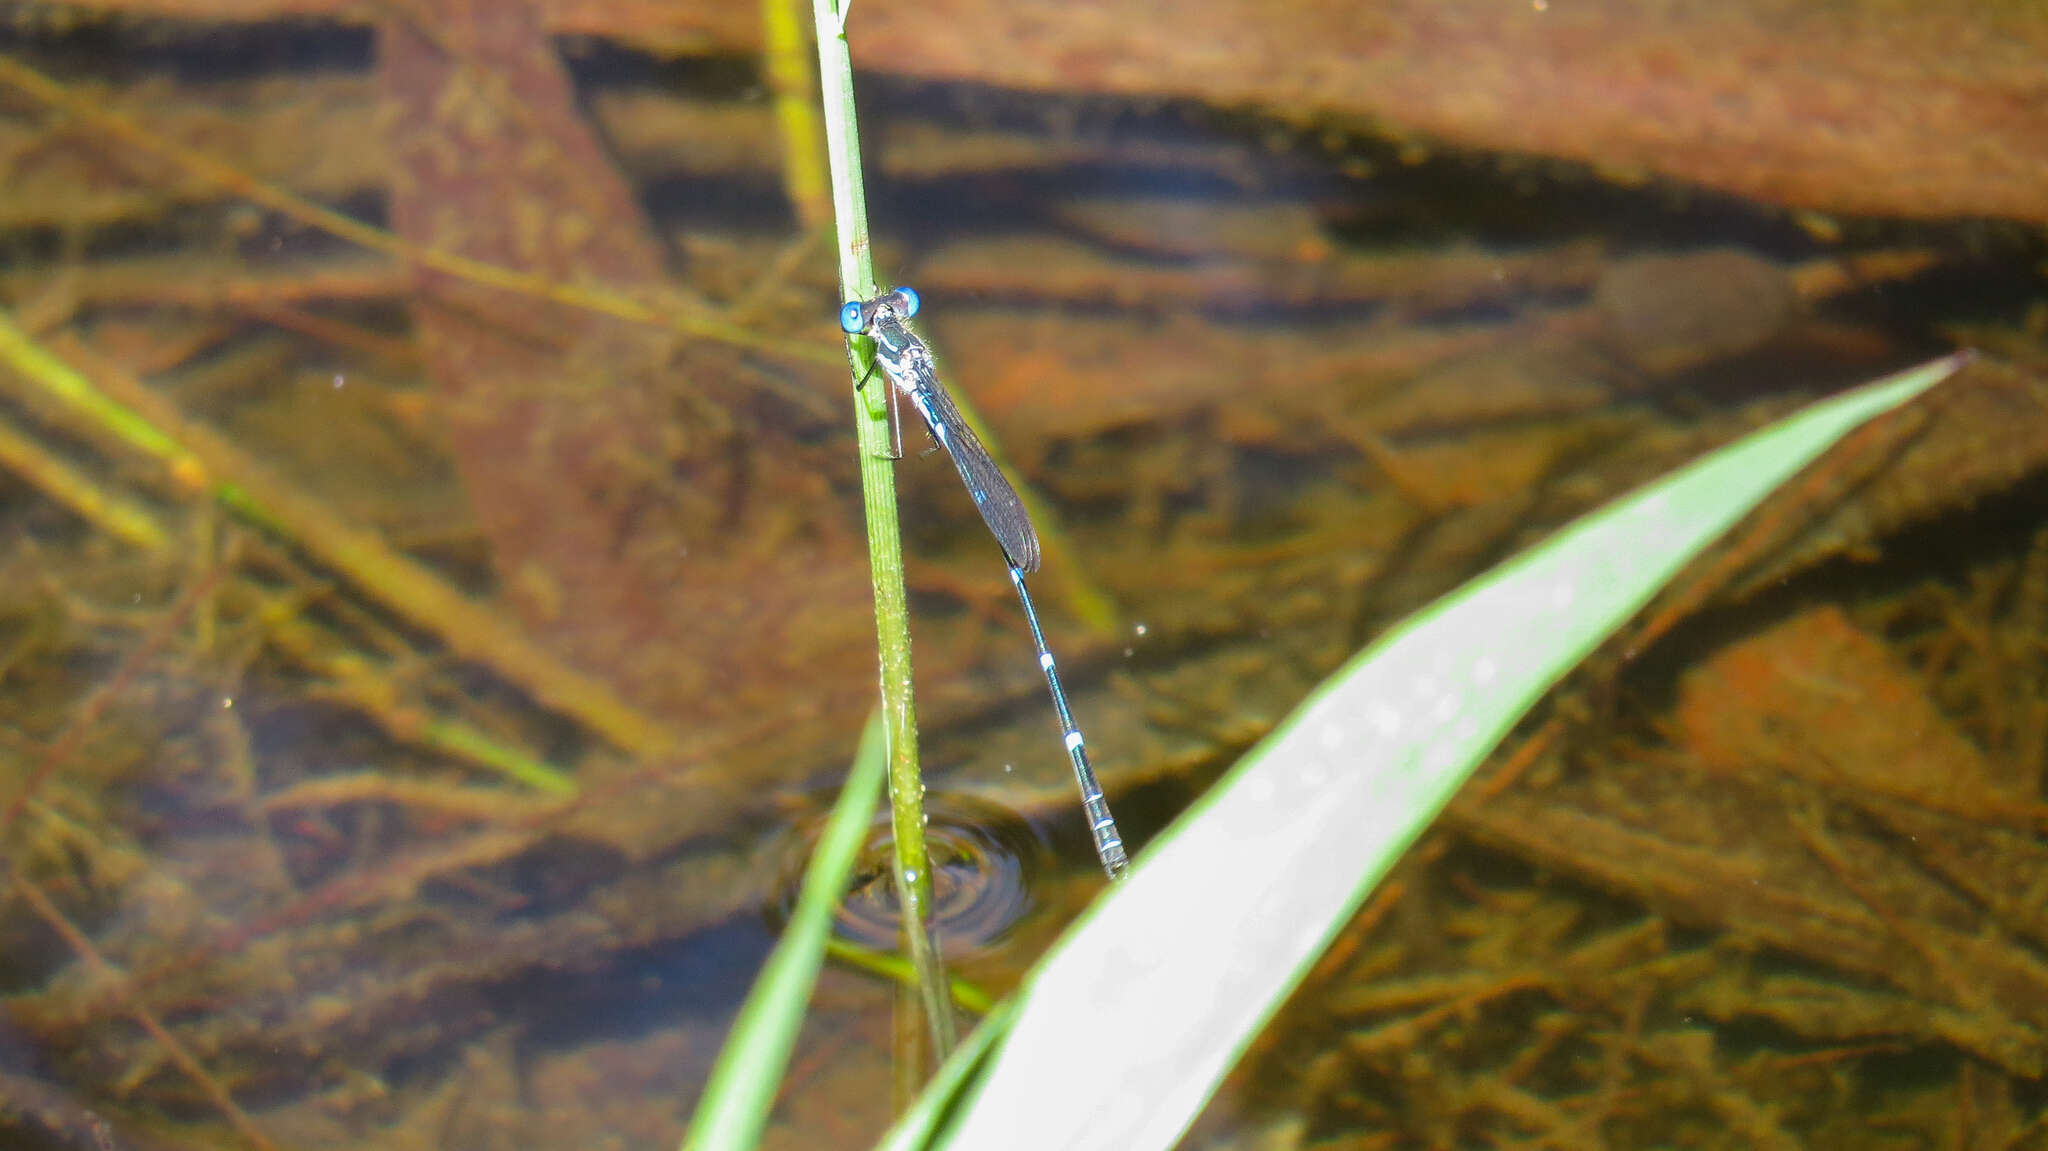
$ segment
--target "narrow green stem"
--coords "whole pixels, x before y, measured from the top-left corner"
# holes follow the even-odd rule
[[[145,552],[161,552],[171,547],[171,538],[150,509],[109,488],[43,445],[38,438],[16,428],[11,422],[0,418],[0,469],[12,472],[99,529]]]
[[[955,1046],[954,1026],[943,969],[925,926],[931,902],[930,866],[924,835],[923,786],[918,766],[907,608],[885,383],[857,392],[854,406],[877,624],[881,698],[889,746],[889,782],[896,869],[906,948],[919,976],[920,994],[940,1059]],[[812,0],[820,62],[820,94],[825,123],[843,299],[869,299],[878,292],[872,266],[849,50],[835,0]],[[873,354],[870,340],[854,339],[849,363],[857,380]]]
[[[835,937],[827,940],[825,950],[830,957],[849,966],[904,985],[914,984],[918,975],[906,961],[895,955],[874,951]],[[985,1015],[993,1009],[996,1000],[993,995],[976,984],[962,977],[953,977],[948,981],[953,1002],[963,1010],[978,1016]]]

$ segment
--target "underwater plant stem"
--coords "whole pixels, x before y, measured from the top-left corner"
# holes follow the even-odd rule
[[[193,578],[145,635],[141,644],[127,651],[111,675],[70,707],[67,721],[34,762],[20,788],[0,811],[0,836],[4,836],[27,809],[43,784],[72,760],[98,725],[103,714],[161,650],[170,645],[191,614],[211,598],[228,571],[218,564]]]
[[[196,1085],[246,1143],[262,1151],[277,1151],[277,1146],[236,1102],[223,1084],[209,1073],[193,1054],[135,994],[126,974],[113,966],[34,881],[18,873],[13,878],[14,890],[37,916],[70,947],[101,987],[108,987],[136,1021],[164,1050],[167,1058]]]
[[[877,952],[834,936],[826,941],[826,953],[843,964],[891,981],[901,986],[914,986],[917,975],[908,963],[895,955]],[[978,1016],[985,1015],[995,1008],[996,998],[991,993],[965,978],[954,976],[949,979],[950,993],[956,1005],[963,1010]]]
[[[41,410],[54,409],[76,419],[101,441],[111,441],[134,454],[161,464],[173,478],[194,487],[193,477],[203,473],[203,465],[170,436],[125,406],[110,398],[87,378],[21,328],[10,313],[0,309],[0,363],[33,390],[21,396],[26,406]]]
[[[827,347],[749,331],[715,316],[647,303],[628,294],[598,286],[560,283],[547,277],[416,244],[254,177],[231,165],[158,136],[134,120],[101,107],[47,75],[16,60],[0,57],[0,82],[116,142],[169,163],[196,178],[299,223],[404,263],[484,286],[696,337],[812,362],[837,362]]]
[[[785,193],[807,235],[823,229],[833,220],[830,177],[823,162],[824,135],[819,110],[818,87],[807,56],[802,19],[802,0],[761,0],[764,25],[764,73],[771,91],[782,144],[782,164]]]
[[[558,798],[575,798],[580,792],[572,775],[460,720],[444,718],[425,706],[406,703],[382,666],[358,654],[340,650],[336,641],[299,617],[299,607],[278,601],[258,608],[266,639],[287,659],[324,679],[323,693],[340,700],[396,741],[418,747],[452,760],[482,768]]]
[[[671,752],[682,744],[679,735],[619,698],[608,685],[561,664],[517,630],[416,562],[390,548],[379,536],[346,523],[324,503],[288,484],[217,434],[184,417],[169,401],[72,338],[60,341],[69,360],[34,342],[0,310],[0,366],[0,384],[33,393],[33,404],[62,410],[67,417],[109,433],[142,456],[158,462],[186,491],[205,494],[244,520],[295,544],[402,618],[438,638],[455,654],[487,667],[546,706],[572,718],[625,752],[650,757]]]
[[[881,697],[890,759],[889,782],[897,884],[907,952],[919,976],[919,991],[940,1059],[955,1045],[954,1025],[943,971],[926,927],[932,889],[926,841],[922,782],[918,764],[907,607],[885,385],[854,392],[854,409],[877,627]],[[820,65],[820,93],[825,125],[843,299],[869,299],[879,291],[873,273],[849,53],[839,7],[848,0],[812,0]],[[870,340],[849,340],[849,364],[855,380],[860,380]]]
[[[0,469],[12,472],[108,535],[144,552],[164,551],[170,545],[170,536],[148,509],[103,486],[6,420],[0,420]]]

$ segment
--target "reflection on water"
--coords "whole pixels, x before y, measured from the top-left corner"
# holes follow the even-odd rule
[[[998,943],[1032,908],[1032,890],[1044,865],[1045,845],[1034,828],[1001,806],[967,796],[929,795],[926,799],[928,849],[933,866],[930,928],[948,962],[968,960]],[[842,938],[874,951],[889,952],[898,948],[900,909],[893,881],[888,812],[879,815],[857,862],[852,887],[835,924]],[[790,858],[776,912],[778,920],[792,910],[818,826],[799,825],[790,845]]]
[[[774,163],[775,122],[750,59],[675,60],[585,43],[560,73],[539,17],[508,4],[486,29],[379,28],[84,21],[37,8],[0,48],[0,285],[8,366],[0,375],[0,797],[13,895],[0,917],[8,1028],[0,1059],[0,1123],[20,1146],[670,1147],[787,893],[802,796],[831,790],[873,692],[872,632],[829,242],[802,234]],[[1758,518],[1544,708],[1327,957],[1203,1122],[1198,1144],[1794,1146],[1885,1128],[1932,1146],[2003,1140],[2037,1119],[2048,1046],[2039,772],[2048,748],[2048,391],[2039,238],[2000,224],[1859,222],[1418,144],[1307,118],[930,84],[864,76],[879,260],[925,297],[924,333],[1043,507],[1048,625],[1118,815],[1140,842],[1349,653],[1396,619],[1586,509],[1818,394],[1963,342],[1995,352],[1928,407],[1856,440]],[[932,805],[944,949],[969,979],[1003,992],[1099,881],[999,560],[943,458],[900,463],[926,752],[947,798]],[[890,987],[841,967],[822,983],[773,1139],[792,1145],[857,1146],[887,1121]],[[878,865],[841,914],[848,938],[891,947],[891,897]]]

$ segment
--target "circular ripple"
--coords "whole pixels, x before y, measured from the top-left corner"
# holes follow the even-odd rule
[[[969,796],[927,796],[927,847],[933,866],[933,925],[943,953],[950,959],[967,956],[994,943],[1031,908],[1031,887],[1046,848],[1029,824],[1002,806]],[[834,925],[839,936],[874,951],[893,952],[898,946],[899,905],[891,871],[889,815],[885,807],[871,827],[856,864],[848,895],[838,909]],[[803,870],[822,827],[822,817],[799,829],[799,844],[786,871],[775,910],[784,922],[794,905]]]

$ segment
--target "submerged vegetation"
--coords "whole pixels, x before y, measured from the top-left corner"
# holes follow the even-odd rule
[[[769,164],[789,74],[575,22],[560,5],[378,8],[375,31],[313,22],[219,25],[33,5],[0,50],[0,795],[8,876],[0,1133],[29,1147],[673,1147],[767,940],[802,826],[836,786],[875,685],[872,609],[818,174]],[[1880,1127],[1920,1144],[2017,1147],[2039,1138],[2048,1049],[2040,771],[2048,752],[2048,339],[2036,237],[2007,222],[1880,221],[1612,176],[1626,166],[1487,156],[1254,99],[1239,112],[1105,95],[1079,57],[1073,91],[1028,93],[862,73],[877,262],[933,298],[930,341],[1005,448],[1048,537],[1047,621],[1121,821],[1142,844],[1353,655],[1414,611],[1585,512],[1843,387],[1965,345],[1987,353],[1922,403],[1859,431],[1771,499],[1539,704],[1303,978],[1193,1130],[1195,1144],[1825,1146]],[[1018,812],[1041,865],[955,960],[955,977],[1004,994],[1098,883],[1001,568],[947,467],[912,450],[898,463],[927,780]],[[872,1142],[890,1121],[893,988],[873,964],[827,968],[768,1139],[834,1147]],[[942,845],[930,869],[940,919],[987,878]]]

